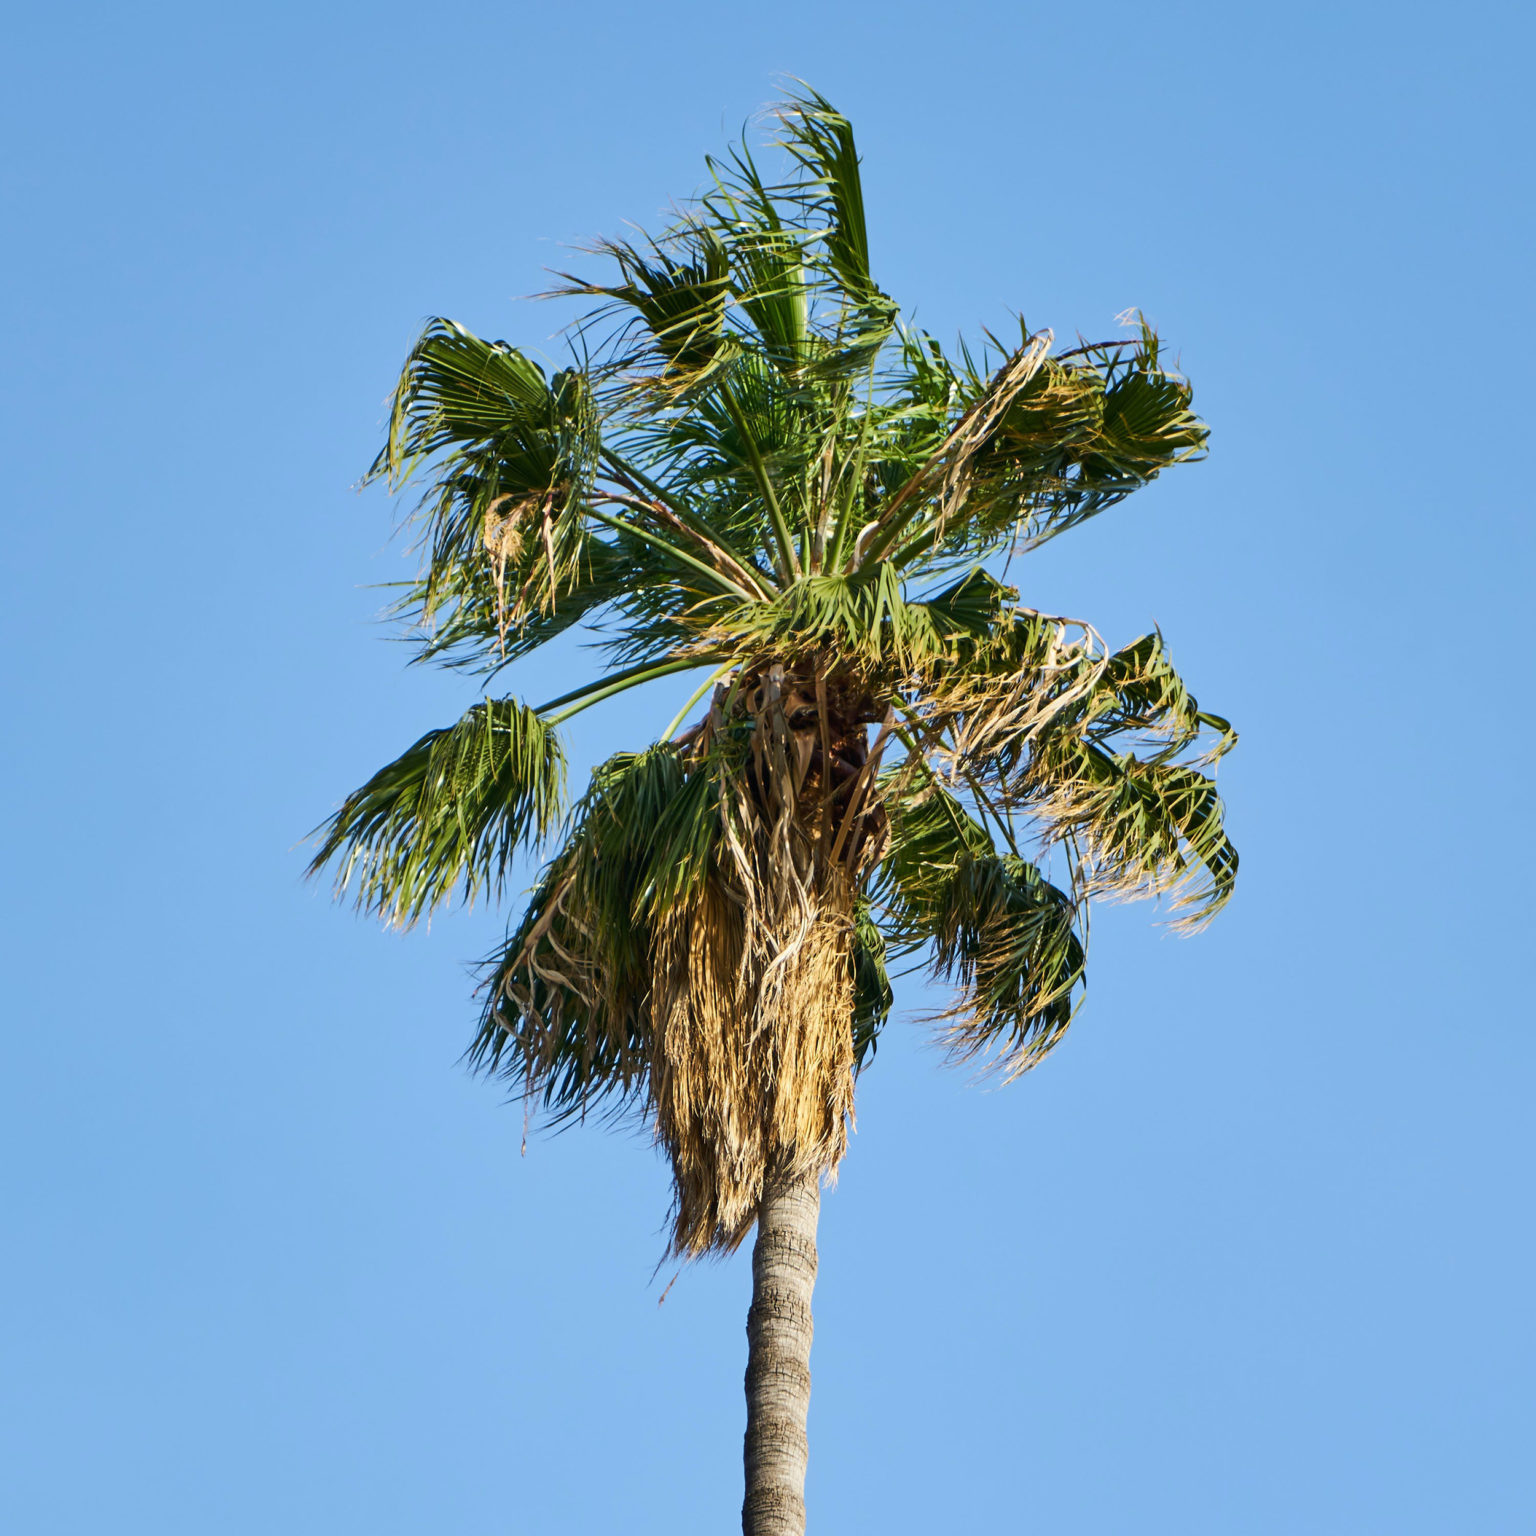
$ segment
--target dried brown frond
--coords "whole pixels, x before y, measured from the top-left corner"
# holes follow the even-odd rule
[[[746,763],[730,773],[721,800],[720,834],[709,874],[690,901],[664,914],[653,942],[651,1087],[657,1135],[672,1160],[676,1197],[673,1251],[693,1255],[734,1250],[752,1225],[769,1171],[833,1174],[845,1151],[853,1109],[854,907],[858,880],[883,847],[884,815],[870,801],[875,769],[857,702],[830,689],[823,674],[796,675],[774,665],[736,694],[753,720]],[[721,688],[708,729],[727,729]]]
[[[754,915],[712,878],[691,907],[668,922],[657,938],[652,982],[651,1083],[657,1135],[673,1163],[676,1208],[671,1249],[685,1255],[732,1251],[755,1221],[769,1168],[831,1173],[843,1156],[853,1112],[852,965],[852,900],[846,887],[815,906],[792,913],[788,929],[775,932],[759,900]]]

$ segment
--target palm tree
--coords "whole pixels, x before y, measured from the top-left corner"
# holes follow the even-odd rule
[[[662,235],[601,243],[615,278],[557,289],[598,301],[574,332],[573,365],[549,376],[520,350],[435,319],[408,355],[373,478],[426,484],[415,518],[425,559],[398,602],[424,659],[494,676],[578,623],[600,634],[609,669],[538,706],[490,696],[379,771],[323,826],[317,858],[365,908],[403,926],[449,899],[500,891],[520,848],[551,850],[524,911],[490,962],[472,1061],[513,1080],[557,1121],[603,1109],[645,1117],[672,1165],[671,1253],[730,1253],[756,1227],[748,1334],[745,1533],[801,1533],[818,1190],[844,1155],[857,1081],[891,1012],[890,961],[921,960],[954,994],[937,1021],[953,1054],[1017,1076],[1053,1048],[1072,1019],[1084,976],[1084,906],[1091,897],[1171,894],[1184,925],[1200,924],[1228,898],[1238,866],[1210,771],[1236,736],[1187,692],[1155,632],[1111,651],[1089,624],[1027,607],[995,567],[1101,512],[1205,446],[1207,431],[1145,322],[1129,338],[1055,352],[1049,330],[948,352],[907,324],[871,276],[858,161],[848,120],[807,89],[778,108],[775,181],[744,145],[709,163],[709,186]],[[684,675],[698,686],[652,744],[608,758],[567,813],[561,723],[642,683]]]

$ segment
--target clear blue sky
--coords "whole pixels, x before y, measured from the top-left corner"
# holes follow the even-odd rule
[[[403,570],[382,499],[349,490],[377,447],[385,393],[423,317],[437,312],[558,357],[552,310],[520,303],[580,238],[657,218],[788,72],[806,77],[853,116],[864,156],[877,277],[939,334],[1008,318],[1099,336],[1137,304],[1171,337],[1214,431],[1213,453],[1026,563],[1026,600],[1090,618],[1118,642],[1160,622],[1185,676],[1244,733],[1222,774],[1244,863],[1237,901],[1203,937],[1173,939],[1143,906],[1099,914],[1087,1008],[1047,1066],[1007,1091],[974,1088],[899,1020],[861,1088],[859,1133],[824,1217],[811,1432],[815,1532],[1049,1531],[1054,1536],[1515,1536],[1536,1529],[1530,810],[1532,23],[1520,5],[1317,4],[419,5],[14,6],[4,58],[3,250],[5,974],[0,1114],[1,1528],[18,1536],[290,1536],[731,1531],[738,1506],[746,1263],[689,1270],[658,1309],[665,1172],[643,1138],[587,1129],[520,1148],[521,1114],[456,1064],[472,1023],[467,969],[500,931],[495,914],[451,915],[406,938],[381,934],[300,883],[299,839],[380,762],[473,699],[462,679],[402,670],[366,586]],[[583,764],[643,739],[680,701],[666,695],[580,717],[571,752]]]

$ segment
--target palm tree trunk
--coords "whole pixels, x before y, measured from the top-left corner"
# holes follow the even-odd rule
[[[813,1173],[769,1180],[760,1208],[752,1263],[753,1295],[747,1323],[749,1350],[746,1374],[747,1422],[744,1447],[745,1491],[742,1518],[743,1536],[803,1536],[805,1528],[804,1487],[808,1453],[807,1418],[810,1397],[811,1301],[817,1266],[816,1234],[820,1203],[819,1174]]]

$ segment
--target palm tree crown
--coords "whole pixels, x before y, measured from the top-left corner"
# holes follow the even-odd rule
[[[598,302],[576,334],[575,363],[550,377],[520,351],[437,319],[406,360],[374,478],[426,484],[417,514],[424,566],[399,603],[424,658],[493,675],[578,623],[600,632],[609,669],[538,707],[490,697],[380,770],[325,823],[317,856],[366,907],[402,925],[455,896],[499,889],[520,847],[550,853],[522,916],[490,963],[474,1061],[513,1078],[558,1118],[601,1106],[648,1115],[675,1174],[675,1252],[731,1250],[752,1227],[769,1176],[833,1170],[845,1149],[854,1083],[893,1007],[887,964],[911,957],[953,988],[940,1022],[952,1050],[1018,1074],[1040,1060],[1068,1028],[1084,978],[1083,914],[1089,897],[1171,893],[1187,925],[1205,920],[1229,897],[1237,869],[1212,771],[1236,738],[1226,721],[1201,709],[1170,664],[1159,632],[1110,651],[1089,624],[1028,608],[995,566],[1112,506],[1172,464],[1200,456],[1208,434],[1145,322],[1130,339],[1055,352],[1049,330],[950,354],[902,319],[871,275],[858,162],[848,121],[808,89],[779,108],[775,180],[743,146],[710,163],[710,187],[660,236],[601,245],[616,269],[610,284],[567,283]],[[609,758],[568,812],[559,725],[576,712],[648,681],[686,672],[702,683],[651,745]]]

